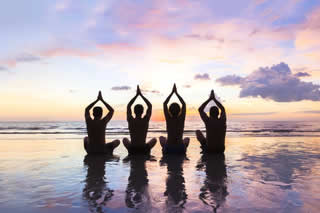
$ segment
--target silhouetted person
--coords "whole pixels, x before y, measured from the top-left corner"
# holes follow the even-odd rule
[[[164,155],[161,160],[160,163],[161,166],[167,165],[167,167],[166,192],[165,190],[164,194],[167,198],[166,203],[167,211],[165,212],[183,212],[184,206],[186,202],[188,197],[186,191],[185,184],[185,180],[183,174],[183,163],[186,159],[185,155]]]
[[[128,180],[128,185],[127,185],[125,201],[128,208],[132,208],[144,210],[145,212],[149,212],[151,205],[148,184],[149,180],[148,179],[148,174],[146,168],[146,160],[156,161],[152,156],[148,155],[130,155],[123,160],[125,162],[130,162],[130,174]]]
[[[168,138],[161,136],[160,141],[162,148],[164,154],[172,153],[181,154],[185,154],[189,143],[189,138],[183,138],[184,125],[185,121],[186,113],[186,105],[184,101],[177,91],[176,85],[174,84],[172,91],[163,104],[165,118],[166,120],[166,125]],[[172,103],[168,110],[168,103],[170,99],[175,92],[178,98],[182,105],[181,110],[178,103]]]
[[[85,117],[88,135],[89,136],[84,138],[84,148],[88,154],[112,154],[114,149],[120,144],[120,140],[115,140],[109,143],[105,144],[105,131],[107,124],[111,119],[113,115],[114,111],[112,107],[107,103],[103,100],[100,90],[99,94],[96,100],[88,106],[86,107],[85,112]],[[90,110],[99,100],[105,105],[109,112],[104,118],[102,118],[103,112],[102,108],[97,106],[93,108],[93,113],[94,119],[91,118],[90,114]]]
[[[84,199],[88,201],[90,212],[104,212],[103,209],[108,201],[112,198],[113,194],[113,190],[107,187],[107,182],[105,176],[105,163],[109,161],[117,161],[120,159],[114,156],[106,155],[86,155],[84,161],[85,166],[87,166],[87,175],[85,181],[85,185],[83,191],[83,195]]]
[[[205,167],[206,176],[203,187],[201,187],[200,191],[199,198],[203,203],[212,207],[215,212],[225,201],[228,194],[227,189],[227,175],[225,162],[225,158],[224,154],[203,154],[200,161],[197,166],[197,170],[201,170]]]
[[[127,105],[127,118],[131,141],[127,138],[124,138],[123,141],[124,146],[125,146],[130,154],[135,154],[139,153],[144,154],[149,154],[152,149],[156,143],[156,138],[151,139],[147,144],[146,142],[146,138],[148,130],[149,124],[150,119],[152,111],[152,106],[150,102],[144,97],[140,90],[139,86],[137,86],[137,92],[136,94]],[[140,104],[135,105],[134,109],[135,117],[132,116],[131,108],[134,102],[139,95],[140,95],[147,105],[147,110],[145,115],[143,118],[142,116],[144,109],[142,105]]]
[[[196,130],[196,135],[198,140],[201,144],[201,148],[202,148],[204,152],[219,153],[224,153],[225,149],[226,122],[226,115],[225,110],[223,106],[215,97],[214,91],[212,89],[209,99],[202,104],[198,109],[202,120],[204,121],[206,129],[206,139],[200,130]],[[204,110],[206,106],[212,99],[218,107],[214,106],[210,108],[209,117]],[[221,111],[219,118],[219,111],[218,106]]]

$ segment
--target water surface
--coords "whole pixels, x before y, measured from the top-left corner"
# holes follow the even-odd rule
[[[282,131],[283,135],[277,136],[270,132],[269,136],[228,133],[225,156],[201,155],[199,145],[190,132],[191,142],[186,156],[175,156],[163,157],[158,143],[152,151],[152,156],[128,157],[125,149],[122,145],[117,148],[112,157],[89,157],[84,153],[81,133],[61,134],[0,134],[0,212],[157,212],[311,212],[317,212],[320,207],[320,137],[311,135],[288,136],[292,133]],[[278,128],[292,128],[314,130],[318,128],[314,125],[300,124],[292,124],[288,127],[280,123]],[[126,137],[126,134],[114,133],[109,139]],[[275,125],[265,124],[266,129],[275,129]],[[162,132],[151,132],[149,136],[159,136]],[[26,125],[33,126],[43,126],[38,123]],[[77,128],[72,124],[68,124],[73,128]],[[18,124],[19,128],[25,124]]]

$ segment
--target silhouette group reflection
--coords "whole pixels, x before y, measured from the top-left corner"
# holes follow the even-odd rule
[[[206,174],[205,180],[203,185],[200,189],[199,199],[205,204],[211,206],[215,212],[225,201],[228,194],[227,187],[227,172],[225,162],[225,158],[224,154],[203,154],[197,165],[197,170],[204,170]]]
[[[107,187],[107,182],[105,176],[105,163],[109,161],[119,161],[119,157],[112,156],[106,155],[85,155],[84,163],[87,168],[87,175],[85,181],[85,186],[83,190],[83,198],[88,201],[89,208],[91,212],[103,212],[103,206],[112,198],[113,194],[113,190]]]
[[[127,187],[126,192],[125,202],[128,208],[143,209],[148,210],[151,206],[149,193],[148,186],[148,174],[146,168],[146,161],[156,161],[153,156],[147,155],[129,155],[122,161],[130,163],[130,174],[128,179],[128,183]]]
[[[167,197],[166,204],[167,208],[167,212],[182,212],[188,196],[187,195],[185,185],[185,180],[183,174],[183,162],[187,159],[185,155],[163,155],[162,160],[161,158],[160,165],[163,166],[167,166],[166,190],[163,194]]]

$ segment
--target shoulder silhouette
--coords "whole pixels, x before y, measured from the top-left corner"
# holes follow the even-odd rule
[[[184,125],[185,121],[186,113],[186,104],[182,98],[177,91],[176,85],[174,84],[172,91],[164,102],[163,104],[163,108],[166,121],[167,137],[160,136],[160,142],[164,154],[174,153],[177,154],[182,154],[186,153],[186,150],[189,144],[189,138],[183,138]],[[173,94],[177,94],[176,95],[181,103],[182,107],[177,103],[172,103],[168,109],[168,105],[169,101]]]
[[[123,141],[124,146],[125,146],[130,154],[150,154],[151,149],[153,148],[156,143],[156,139],[153,137],[150,141],[146,143],[146,138],[149,126],[149,122],[151,117],[152,109],[152,105],[149,101],[141,92],[141,91],[138,85],[136,94],[130,101],[127,106],[127,118],[131,141],[127,138],[124,138]],[[131,108],[133,104],[138,96],[139,96],[143,99],[147,106],[147,110],[145,115],[143,117],[144,107],[140,104],[135,105],[134,110],[135,116],[133,116]]]
[[[119,140],[115,140],[109,143],[105,144],[105,131],[107,124],[111,119],[113,115],[114,110],[109,104],[105,102],[100,91],[99,92],[97,99],[87,106],[85,110],[85,118],[87,129],[88,137],[84,137],[84,148],[88,154],[112,154],[114,149],[118,146],[120,142]],[[103,111],[101,107],[97,106],[92,108],[99,101],[101,101],[109,111],[105,117],[102,117]],[[93,108],[93,120],[90,115],[90,110]]]
[[[220,153],[224,153],[225,147],[226,124],[226,114],[224,106],[216,99],[213,89],[208,99],[198,108],[201,118],[205,124],[206,130],[206,138],[199,129],[195,132],[198,140],[199,141],[204,152]],[[211,107],[209,113],[209,117],[204,110],[207,105],[210,101],[214,101],[218,107],[214,106]],[[221,112],[219,117],[219,108]]]

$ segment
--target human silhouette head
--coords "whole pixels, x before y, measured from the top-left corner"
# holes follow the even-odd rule
[[[93,115],[95,119],[100,119],[102,117],[102,113],[103,111],[101,107],[97,106],[98,107],[94,107],[93,110]]]
[[[214,106],[213,105],[210,109],[210,112],[209,113],[211,118],[218,118],[219,112],[219,111],[218,107]]]
[[[136,106],[135,104],[134,111],[135,114],[137,115],[135,116],[140,118],[142,116],[144,109],[142,105],[141,104],[137,104]]]
[[[173,117],[177,117],[179,115],[180,111],[180,106],[179,104],[174,102],[174,103],[171,104],[169,108],[169,111],[172,116]]]

